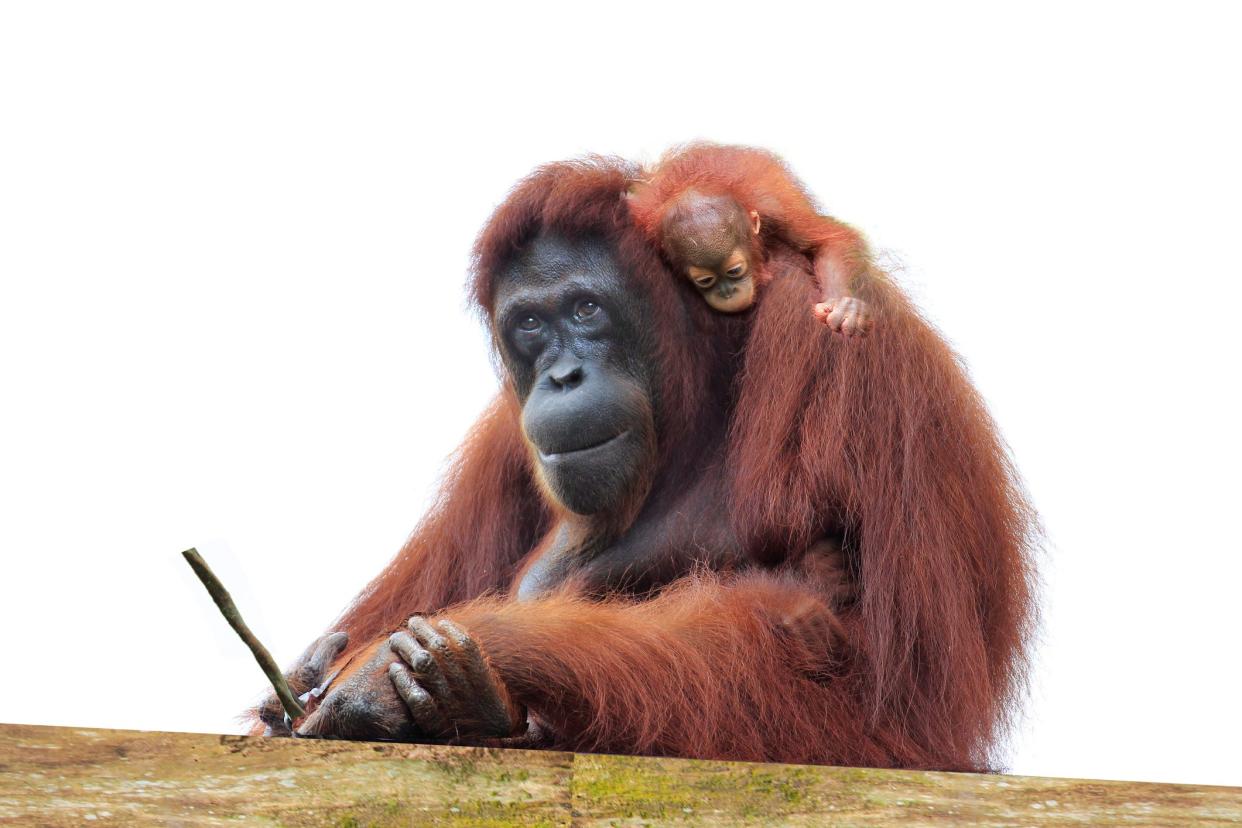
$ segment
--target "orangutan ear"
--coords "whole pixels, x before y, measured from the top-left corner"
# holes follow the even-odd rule
[[[749,213],[753,234],[758,235],[760,231],[761,223],[760,217],[757,211],[751,210]]]

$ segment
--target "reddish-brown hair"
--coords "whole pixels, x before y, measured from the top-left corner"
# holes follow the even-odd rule
[[[730,442],[734,517],[754,548],[775,554],[807,543],[826,527],[843,533],[853,555],[862,598],[854,621],[867,656],[867,721],[899,728],[901,738],[980,763],[1024,685],[1026,644],[1034,619],[1031,554],[1039,539],[1038,523],[997,429],[956,355],[889,279],[874,279],[867,294],[881,322],[864,341],[835,336],[805,311],[812,291],[807,279],[776,276],[758,307],[747,347]],[[804,271],[806,259],[785,253],[772,266]]]

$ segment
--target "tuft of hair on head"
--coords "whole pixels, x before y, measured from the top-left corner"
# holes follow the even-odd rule
[[[660,242],[666,254],[676,262],[684,263],[697,254],[722,258],[738,245],[749,246],[750,227],[746,211],[736,200],[726,195],[706,195],[690,189],[673,201],[664,212],[661,222]]]

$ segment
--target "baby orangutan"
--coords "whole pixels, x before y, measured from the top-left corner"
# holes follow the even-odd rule
[[[864,241],[854,229],[819,213],[806,191],[777,157],[762,150],[701,143],[670,152],[657,165],[647,180],[635,187],[628,196],[631,213],[640,226],[657,241],[673,266],[688,278],[712,308],[723,313],[737,313],[751,308],[764,284],[771,278],[765,267],[767,245],[782,242],[811,257],[820,299],[812,308],[816,316],[833,331],[849,337],[865,335],[874,323],[866,303],[855,295],[867,280],[871,261]]]

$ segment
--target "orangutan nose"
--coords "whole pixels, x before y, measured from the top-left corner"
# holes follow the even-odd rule
[[[566,390],[571,390],[581,384],[584,377],[582,363],[564,364],[555,366],[549,373],[549,378],[555,387]]]

